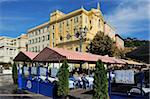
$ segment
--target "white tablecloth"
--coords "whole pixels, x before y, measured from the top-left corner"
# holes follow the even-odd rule
[[[69,88],[74,88],[74,81],[70,80],[69,81]]]
[[[69,88],[74,88],[74,81],[70,80],[69,81]],[[48,77],[48,80],[52,82],[54,81],[58,81],[58,78],[56,78]],[[38,77],[44,81],[46,78],[46,76],[40,76]]]
[[[89,82],[89,86],[93,85],[94,78],[92,77],[90,77],[86,76],[86,78]]]

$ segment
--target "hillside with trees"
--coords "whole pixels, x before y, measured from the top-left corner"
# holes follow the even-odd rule
[[[127,58],[129,58],[133,59],[147,63],[150,63],[149,60],[150,55],[149,51],[150,41],[146,40],[139,40],[135,38],[128,38],[123,41],[125,41],[125,45],[126,49],[125,47],[126,53],[127,54],[125,54]]]
[[[146,40],[138,40],[137,38],[133,38],[127,37],[129,38],[124,39],[125,47],[135,47],[144,46],[148,45],[150,41]]]

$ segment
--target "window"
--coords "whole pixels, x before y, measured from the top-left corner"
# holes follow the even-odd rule
[[[35,31],[35,36],[38,35],[37,31]]]
[[[78,51],[79,51],[78,47],[77,46],[75,50]]]
[[[44,50],[44,45],[42,46],[43,48]]]
[[[43,35],[43,41],[45,41],[45,37]]]
[[[60,23],[59,25],[60,29],[62,27],[62,23]]]
[[[38,40],[36,37],[36,42],[37,44]]]
[[[48,35],[47,38],[48,41],[50,38],[49,36],[51,35]]]
[[[100,29],[100,18],[98,22],[98,26]]]
[[[39,33],[40,35],[41,31],[39,28]]]
[[[82,16],[80,16],[80,22],[82,22]]]
[[[39,43],[40,41],[40,36],[38,41]]]
[[[40,52],[40,46],[38,46],[38,52]]]
[[[64,40],[63,39],[62,35],[61,37],[60,35],[60,41]]]
[[[34,47],[32,47],[32,51],[34,52]]]
[[[44,29],[45,28],[41,29],[41,33],[44,33]]]
[[[53,40],[54,38],[54,32],[53,34]]]
[[[29,40],[29,44],[31,44],[31,40]]]
[[[32,45],[34,42],[34,38],[32,41]]]
[[[66,25],[67,26],[69,26],[69,20],[67,20]]]
[[[90,19],[90,23],[91,25],[91,21]]]
[[[54,46],[54,41],[53,43],[53,48]]]
[[[52,29],[54,29],[56,27],[53,25]]]
[[[35,52],[37,52],[37,46],[35,46]]]
[[[74,23],[77,23],[78,21],[78,17],[77,15],[74,19]]]

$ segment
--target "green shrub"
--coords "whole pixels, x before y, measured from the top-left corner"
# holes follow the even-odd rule
[[[18,73],[16,64],[14,63],[12,67],[12,76],[14,84],[18,84]]]
[[[99,60],[98,60],[95,67],[96,71],[95,69],[94,80],[94,90],[93,99],[108,99],[108,86],[107,73],[104,67],[104,64]]]
[[[64,60],[64,61],[58,72],[58,81],[59,79],[58,84],[58,91],[57,92],[58,96],[66,97],[68,95],[69,91],[69,79],[68,81],[69,77],[69,72],[68,67],[69,67],[66,60]]]

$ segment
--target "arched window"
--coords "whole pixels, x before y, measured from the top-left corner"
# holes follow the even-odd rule
[[[78,51],[79,51],[78,47],[77,46],[75,50]]]

